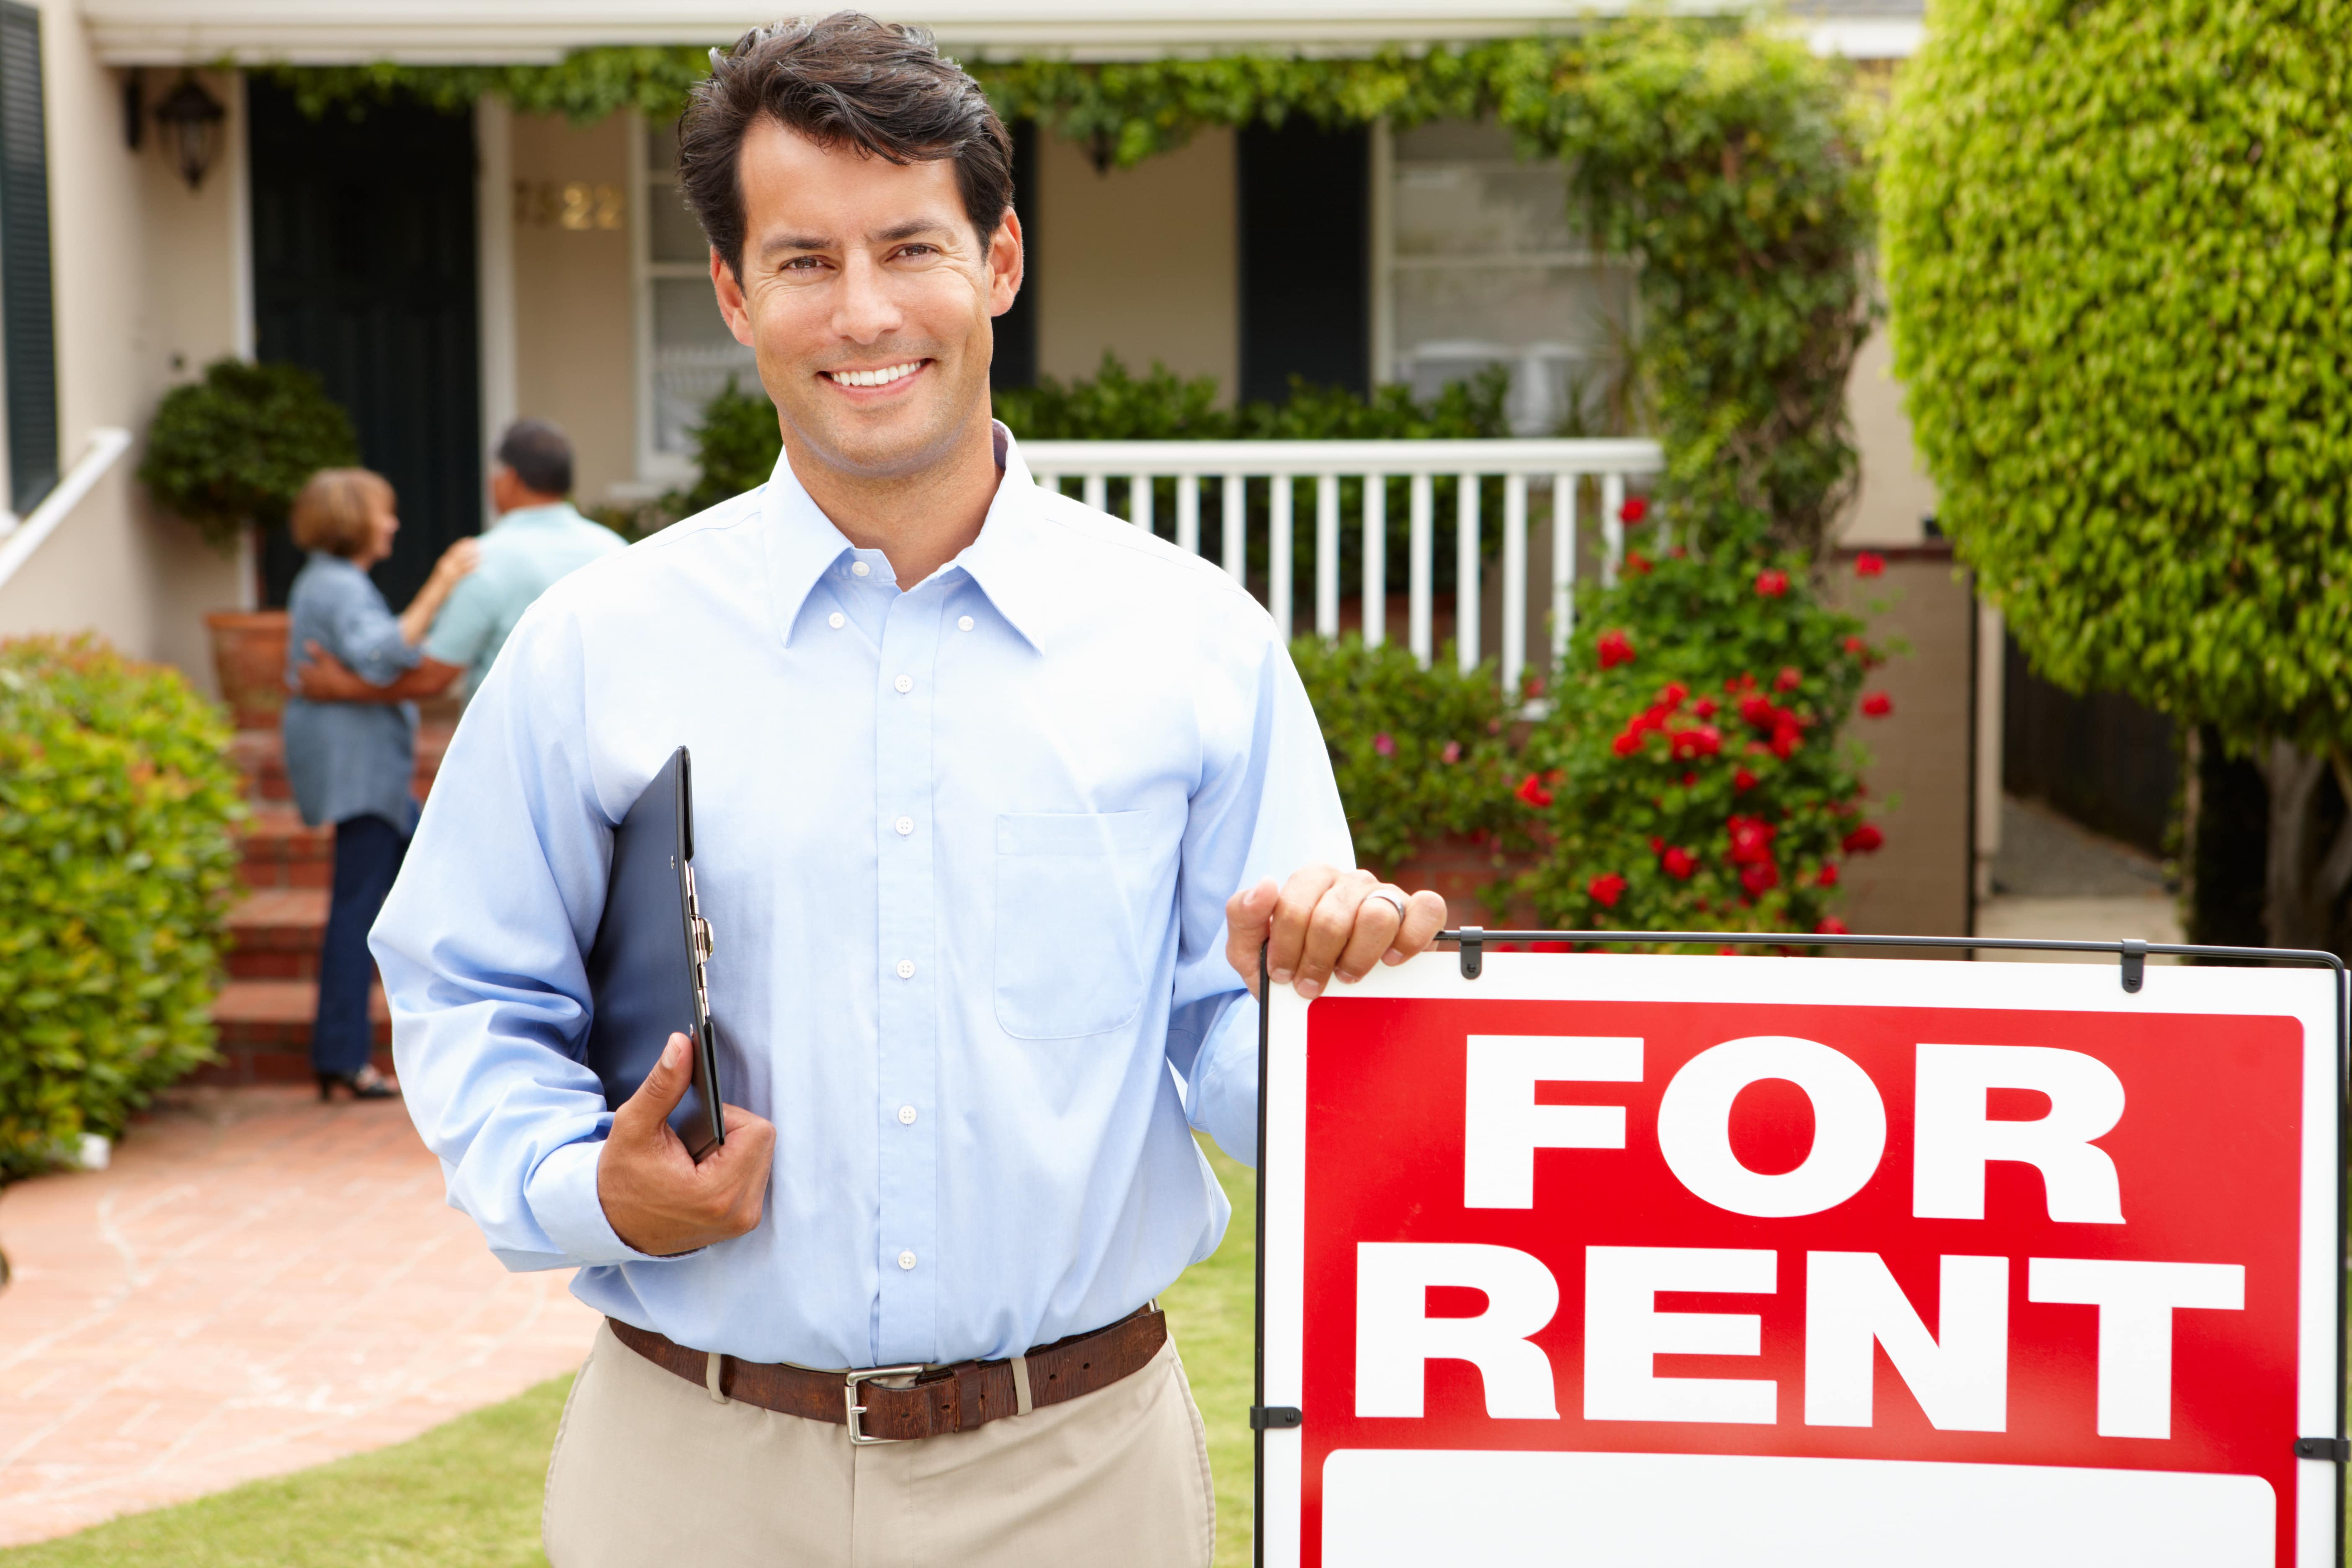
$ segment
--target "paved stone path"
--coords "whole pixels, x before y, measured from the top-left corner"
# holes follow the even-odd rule
[[[57,1174],[14,1185],[0,1196],[0,1236],[15,1280],[0,1296],[0,1546],[47,1538],[108,1519],[392,1443],[578,1365],[597,1320],[568,1294],[569,1273],[510,1274],[488,1253],[469,1221],[444,1205],[441,1172],[396,1102],[320,1105],[310,1089],[184,1089],[131,1130],[105,1172]]]

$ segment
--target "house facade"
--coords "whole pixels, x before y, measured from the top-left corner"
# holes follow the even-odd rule
[[[589,124],[514,111],[493,97],[450,114],[403,101],[306,117],[272,65],[551,62],[585,46],[723,43],[765,14],[691,0],[0,0],[0,325],[5,325],[9,520],[0,530],[0,635],[89,629],[212,684],[204,614],[280,596],[296,562],[220,555],[149,504],[131,476],[156,400],[223,354],[296,362],[316,372],[355,418],[364,456],[402,494],[402,552],[378,573],[398,604],[446,541],[483,524],[486,455],[499,427],[520,414],[553,418],[574,437],[583,504],[632,506],[691,479],[688,428],[710,394],[752,369],[711,305],[702,240],[671,187],[670,128],[623,111]],[[1330,132],[1296,121],[1280,128],[1210,131],[1132,169],[1100,169],[1084,147],[1018,126],[1017,199],[1034,247],[1029,284],[1000,332],[999,381],[1091,375],[1105,356],[1214,379],[1225,396],[1279,396],[1293,375],[1363,389],[1393,380],[1425,391],[1493,363],[1507,370],[1515,430],[1575,434],[1595,423],[1638,323],[1630,269],[1590,247],[1568,219],[1557,166],[1520,162],[1498,129],[1463,121]],[[1133,58],[1245,48],[1337,53],[1534,34],[1591,10],[1558,0],[920,0],[892,14],[928,24],[959,58]],[[1907,631],[1949,731],[1908,788],[1997,801],[1998,757],[1999,637],[1983,637],[1967,597]],[[1846,542],[1916,557],[1919,593],[1949,583],[1881,339],[1862,353],[1849,395],[1864,474]],[[1918,0],[1822,0],[1789,19],[1816,47],[1890,68],[1921,37]],[[158,121],[157,109],[193,84],[221,113],[195,145]]]

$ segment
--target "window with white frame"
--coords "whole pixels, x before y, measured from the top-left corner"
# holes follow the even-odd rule
[[[676,183],[676,127],[664,123],[644,129],[638,185],[643,220],[637,224],[640,468],[648,479],[676,482],[690,475],[691,430],[709,400],[732,378],[749,391],[759,386],[753,352],[736,342],[719,312],[709,281],[707,244]]]
[[[1491,122],[1442,121],[1378,137],[1375,145],[1375,345],[1381,378],[1408,384],[1423,398],[1492,364],[1507,368],[1511,379],[1507,414],[1520,435],[1611,433],[1622,416],[1620,388],[1633,322],[1633,273],[1628,265],[1598,253],[1570,217],[1560,166],[1516,157],[1508,132]]]

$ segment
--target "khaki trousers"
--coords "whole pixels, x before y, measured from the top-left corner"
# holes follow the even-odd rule
[[[1204,1568],[1213,1551],[1213,1507],[1203,1426],[1171,1340],[1143,1370],[1091,1394],[959,1433],[910,1442],[853,1447],[845,1426],[776,1413],[738,1401],[724,1402],[631,1352],[604,1327],[571,1392],[550,1462],[542,1538],[551,1568],[937,1568],[945,1563],[1040,1568],[1112,1562],[1149,1568]]]

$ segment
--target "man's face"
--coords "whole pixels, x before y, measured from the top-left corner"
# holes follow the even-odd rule
[[[779,412],[786,437],[818,460],[863,479],[914,476],[944,460],[986,411],[992,317],[1010,308],[1022,276],[1018,219],[1007,214],[985,255],[959,197],[952,162],[940,160],[899,165],[846,146],[829,150],[764,118],[747,131],[738,161],[746,219],[740,281],[715,252],[710,268],[719,306],[737,339],[755,350],[761,379]]]

